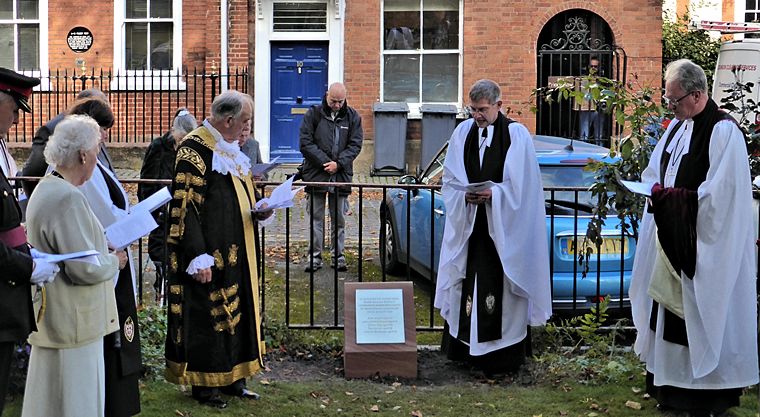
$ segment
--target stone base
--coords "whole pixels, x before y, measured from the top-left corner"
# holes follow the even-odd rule
[[[346,283],[344,290],[344,333],[345,337],[344,346],[344,371],[346,378],[363,378],[375,376],[396,376],[406,378],[417,378],[417,368],[416,324],[413,296],[413,284],[409,282],[383,282],[379,283]],[[402,290],[404,318],[404,343],[385,343],[357,344],[356,329],[356,289],[398,289]]]

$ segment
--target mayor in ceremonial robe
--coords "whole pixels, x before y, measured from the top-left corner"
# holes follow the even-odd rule
[[[648,166],[642,174],[642,182],[655,184],[642,221],[630,289],[633,319],[638,332],[634,350],[646,364],[648,393],[659,402],[659,409],[685,411],[691,416],[719,415],[729,408],[738,405],[743,387],[758,383],[757,324],[752,201],[750,173],[744,136],[734,120],[708,97],[706,77],[701,68],[689,60],[679,60],[667,65],[664,100],[676,116],[654,149]]]
[[[442,193],[447,213],[438,271],[435,304],[445,321],[442,347],[450,359],[468,362],[488,375],[517,371],[530,349],[529,325],[542,325],[551,315],[551,306],[543,188],[531,136],[524,126],[507,118],[500,112],[501,94],[499,85],[489,79],[475,82],[469,93],[471,119],[462,122],[451,135],[444,167]],[[461,191],[453,187],[491,180],[495,185],[483,191],[473,192]]]
[[[237,141],[252,116],[253,101],[248,95],[230,90],[216,97],[212,105],[210,118],[189,134],[178,149],[170,203],[168,315],[168,329],[166,343],[167,381],[193,386],[193,397],[203,404],[219,408],[227,407],[219,393],[255,400],[259,396],[245,388],[245,379],[261,370],[264,347],[260,333],[261,323],[252,209],[255,201],[250,161],[240,150]],[[262,217],[272,215],[268,210]]]

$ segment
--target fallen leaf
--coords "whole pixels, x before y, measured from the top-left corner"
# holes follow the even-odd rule
[[[421,411],[417,410],[410,412],[410,414],[411,416],[416,417],[423,417],[423,413]]]
[[[186,415],[180,411],[175,409],[175,414],[180,417],[184,417]]]
[[[388,390],[384,392],[387,394],[390,394],[396,392],[392,390]]]
[[[567,416],[568,414],[568,412],[566,411],[560,411],[559,414],[561,416]]]
[[[632,409],[636,410],[640,410],[642,407],[640,403],[633,401],[629,401],[626,401],[625,406]]]
[[[636,387],[632,387],[632,391],[633,393],[637,393],[637,394],[641,392],[641,389]]]
[[[395,406],[392,408],[394,411],[398,411],[400,408],[401,410],[401,406]]]
[[[355,393],[346,391],[345,394],[346,395],[351,396],[355,395],[353,394]]]
[[[600,408],[600,406],[599,405],[595,403],[591,403],[589,406],[589,409],[595,410],[599,410]]]
[[[541,414],[537,415],[533,415],[532,417],[543,417],[543,415]]]
[[[373,405],[370,409],[370,411],[375,412],[379,412],[379,406],[375,405]]]
[[[651,396],[647,393],[645,393],[642,397],[642,398],[647,399],[651,398]]]
[[[402,385],[400,382],[395,382],[391,384],[393,387],[398,387]]]
[[[591,412],[587,414],[587,417],[594,417],[598,416],[598,413],[594,412]]]
[[[262,379],[261,381],[260,379],[260,384],[265,385],[270,385],[270,382],[268,380],[264,379]]]

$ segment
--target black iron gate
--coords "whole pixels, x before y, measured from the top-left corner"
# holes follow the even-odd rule
[[[625,83],[626,73],[626,56],[622,48],[615,46],[613,36],[608,24],[599,16],[587,10],[575,9],[559,13],[547,23],[538,38],[537,51],[537,87],[550,87],[557,84],[561,79],[574,83],[577,88],[581,88],[581,77],[588,75],[591,62],[595,60],[598,64],[596,70],[598,75]],[[554,100],[547,102],[540,95],[537,100],[536,134],[580,139],[582,117],[592,115],[599,120],[586,129],[589,139],[599,134],[605,147],[610,145],[610,138],[616,131],[617,127],[605,108],[587,102],[583,103],[570,100]]]

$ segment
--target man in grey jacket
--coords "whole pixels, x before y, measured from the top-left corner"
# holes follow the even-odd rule
[[[300,129],[300,150],[304,157],[303,168],[301,174],[304,181],[311,182],[331,182],[344,183],[352,181],[353,169],[353,162],[361,150],[363,135],[360,114],[346,104],[346,87],[341,83],[337,82],[330,85],[321,105],[312,106],[304,116]],[[332,222],[333,266],[340,271],[347,271],[344,253],[344,207],[347,196],[352,192],[350,186],[329,187],[321,186],[310,186],[306,188],[310,199],[312,234],[310,249],[310,260],[306,268],[306,272],[316,271],[322,267],[322,254],[324,235],[325,200],[329,200],[329,214]]]

